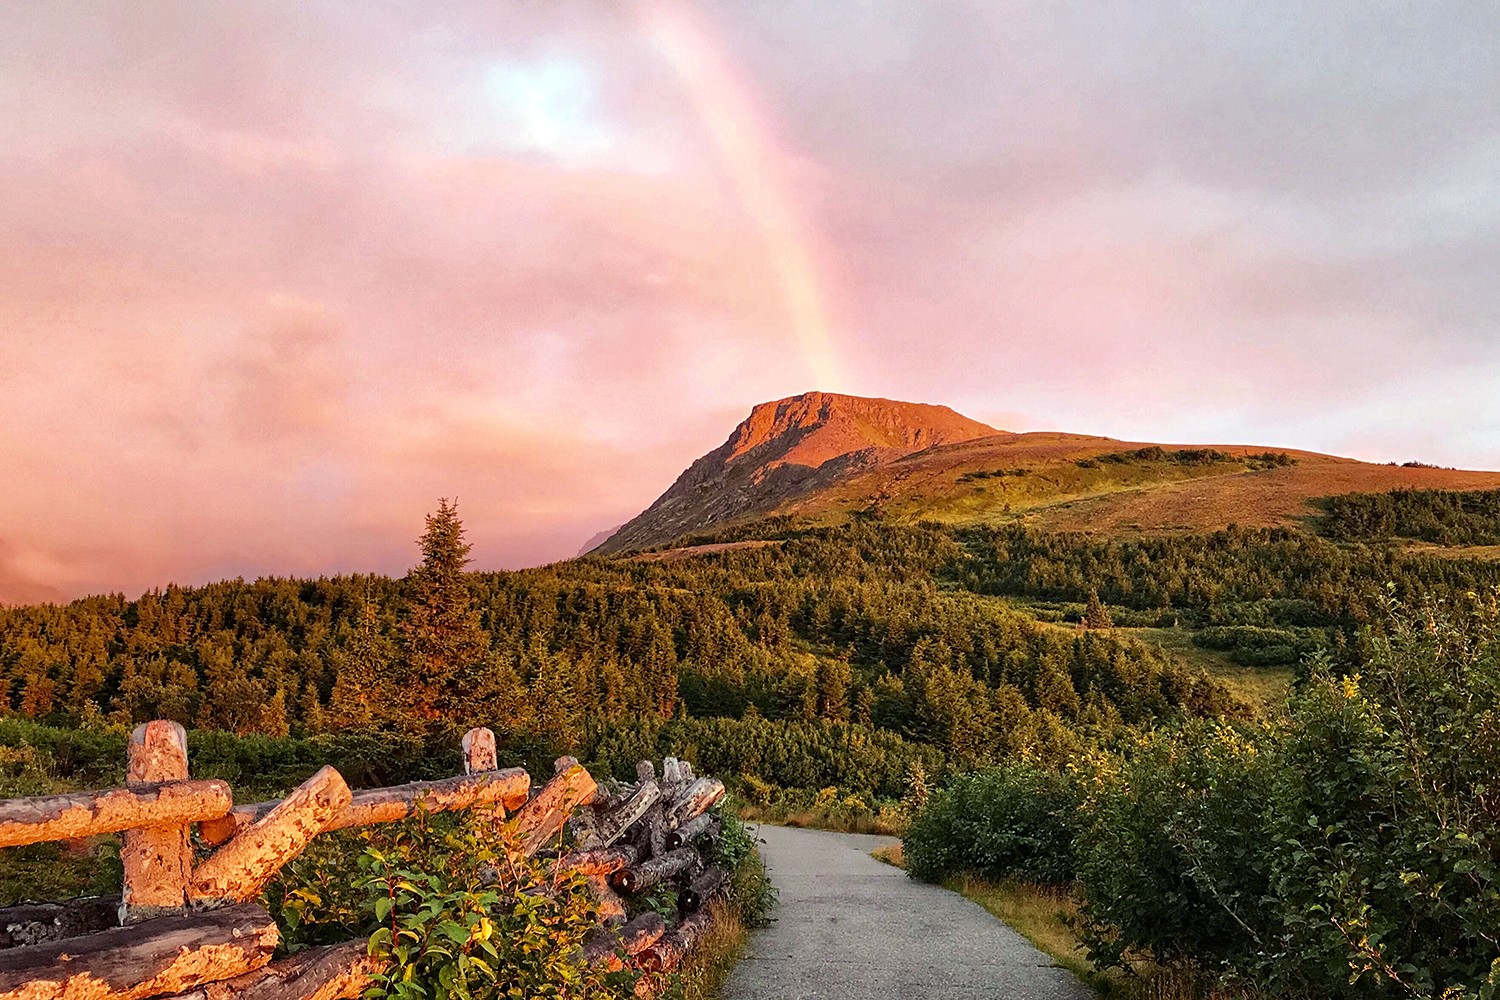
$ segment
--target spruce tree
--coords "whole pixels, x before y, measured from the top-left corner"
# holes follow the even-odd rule
[[[1101,601],[1096,588],[1091,588],[1085,609],[1082,622],[1085,629],[1094,630],[1107,630],[1113,627],[1112,620],[1107,609]]]
[[[455,504],[443,498],[436,513],[426,516],[426,530],[419,541],[424,561],[409,574],[410,600],[400,629],[402,660],[398,692],[409,714],[416,719],[435,719],[454,707],[460,695],[454,680],[486,659],[490,647],[464,573],[472,546],[466,542]]]
[[[378,708],[384,714],[391,710],[389,674],[395,655],[389,638],[381,632],[377,605],[370,600],[368,593],[359,613],[359,621],[343,648],[335,652],[335,677],[328,712],[329,720],[337,727],[355,727],[366,726],[375,721]]]

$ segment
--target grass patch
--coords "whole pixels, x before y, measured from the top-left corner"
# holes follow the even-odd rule
[[[709,904],[714,913],[713,923],[698,945],[684,962],[680,970],[680,994],[672,994],[686,1000],[718,1000],[731,972],[743,953],[747,938],[747,930],[734,907],[716,900]]]
[[[1066,888],[1020,883],[994,883],[970,877],[946,879],[943,886],[978,904],[1013,929],[1104,998],[1111,1000],[1261,1000],[1257,995],[1204,985],[1198,977],[1184,971],[1160,968],[1146,962],[1138,963],[1133,974],[1116,969],[1100,970],[1091,963],[1074,927],[1079,914],[1079,900]],[[871,856],[884,863],[905,868],[901,844],[872,850]]]
[[[739,806],[738,815],[746,823],[757,823],[844,833],[872,834],[898,836],[904,834],[909,824],[909,815],[902,809],[885,805],[877,809],[851,809],[841,802],[800,807],[776,804],[765,806],[746,803]]]
[[[1131,636],[1158,648],[1188,668],[1200,668],[1224,684],[1237,696],[1265,714],[1277,712],[1285,705],[1292,688],[1293,670],[1288,667],[1252,667],[1233,663],[1225,654],[1195,646],[1190,631],[1178,628],[1115,628],[1116,633]]]

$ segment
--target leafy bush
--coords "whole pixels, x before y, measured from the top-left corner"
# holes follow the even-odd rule
[[[1500,717],[1500,593],[1391,613],[1380,632],[1366,632],[1366,668],[1361,675],[1340,675],[1326,657],[1314,657],[1308,680],[1283,720],[1262,726],[1191,720],[1135,739],[1081,762],[1064,776],[1007,767],[960,778],[917,816],[905,843],[910,870],[928,879],[965,871],[991,878],[1067,878],[1065,865],[1038,852],[1068,842],[1084,901],[1081,927],[1096,962],[1125,965],[1135,956],[1248,981],[1271,997],[1373,1000],[1402,997],[1489,998],[1500,988]],[[1078,820],[1065,805],[1081,802]]]
[[[365,996],[406,1000],[443,1000],[450,997],[624,997],[632,995],[634,974],[606,973],[577,963],[576,953],[586,935],[599,925],[599,915],[584,876],[557,873],[541,862],[523,857],[480,813],[420,817],[320,843],[287,866],[267,890],[265,899],[283,929],[284,947],[293,952],[311,945],[368,935],[372,953],[389,958],[391,963]]]
[[[903,840],[907,868],[914,878],[937,882],[950,875],[967,874],[994,880],[1014,879],[1047,883],[1070,882],[1075,871],[1074,842],[1079,795],[1073,783],[1063,776],[1021,763],[960,776],[918,812]]]
[[[1191,724],[1178,731],[1148,735],[1117,758],[1098,761],[1087,774],[1083,824],[1077,840],[1079,882],[1085,893],[1083,936],[1093,960],[1100,965],[1123,965],[1126,953],[1147,953],[1159,963],[1191,962],[1216,970],[1241,965],[1257,943],[1245,928],[1261,928],[1267,920],[1261,912],[1268,878],[1261,812],[1270,775],[1254,732],[1219,725]]]
[[[722,833],[708,861],[731,873],[727,901],[745,928],[767,926],[778,898],[777,890],[771,883],[757,849],[759,841],[736,815],[732,805],[721,810]]]

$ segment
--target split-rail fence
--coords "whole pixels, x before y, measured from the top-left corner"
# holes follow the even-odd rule
[[[651,760],[637,765],[637,782],[607,791],[571,756],[558,759],[552,779],[535,789],[524,768],[498,768],[494,735],[489,729],[472,729],[462,740],[463,773],[448,779],[353,791],[333,767],[324,767],[280,801],[235,805],[227,783],[189,777],[185,731],[172,721],[142,724],[130,736],[124,787],[0,801],[0,848],[121,833],[122,896],[0,908],[0,1000],[335,1000],[359,995],[383,966],[363,940],[310,949],[273,961],[280,934],[269,912],[256,902],[266,884],[318,835],[334,830],[397,821],[418,813],[479,809],[505,825],[519,851],[533,857],[569,825],[569,850],[553,863],[585,875],[598,900],[603,925],[589,938],[577,959],[618,969],[628,963],[652,972],[674,969],[701,938],[712,918],[708,902],[726,886],[726,873],[704,860],[721,827],[711,810],[725,794],[721,781],[695,775],[689,763],[666,757],[658,774]],[[679,914],[671,923],[650,909],[627,921],[624,899],[669,881],[678,886]]]

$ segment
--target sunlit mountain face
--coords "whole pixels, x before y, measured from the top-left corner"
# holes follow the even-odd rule
[[[1014,431],[1062,429],[1135,441],[1246,442],[1368,459],[1500,467],[1496,150],[1500,150],[1500,11],[1387,3],[1297,11],[1260,5],[1072,11],[1054,6],[766,3],[431,4],[375,13],[351,4],[100,3],[0,9],[0,602],[43,600],[232,576],[404,570],[424,511],[456,494],[481,567],[522,566],[570,556],[600,529],[629,522],[758,403],[812,390],[947,404],[979,423]]]

